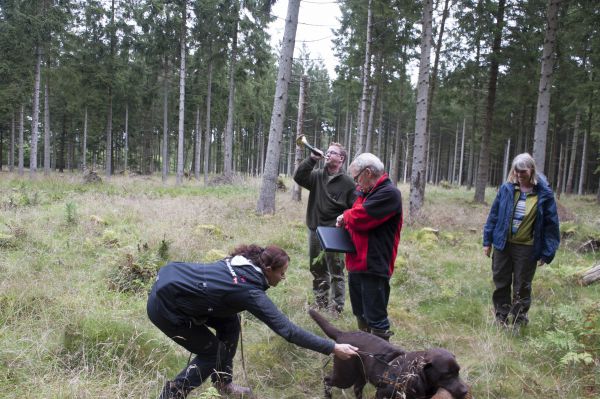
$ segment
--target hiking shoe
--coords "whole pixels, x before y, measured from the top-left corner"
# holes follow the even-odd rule
[[[254,399],[255,397],[252,392],[251,388],[241,386],[231,382],[227,383],[217,382],[213,384],[217,390],[218,390],[219,394],[227,397],[234,398]]]

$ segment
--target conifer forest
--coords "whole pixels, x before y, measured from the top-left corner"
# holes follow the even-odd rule
[[[271,13],[272,0],[1,0],[0,5],[0,167],[3,172],[32,175],[92,170],[103,176],[118,174],[159,174],[202,181],[239,174],[261,176],[293,173],[296,155],[296,136],[303,134],[319,148],[334,140],[345,145],[351,158],[362,151],[378,154],[394,180],[411,183],[410,210],[418,211],[425,195],[425,184],[447,183],[472,187],[475,201],[482,202],[485,185],[499,185],[506,177],[511,159],[520,152],[531,152],[556,193],[599,194],[600,119],[598,110],[600,53],[600,2],[591,0],[339,0],[341,23],[332,32],[337,63],[335,76],[330,76],[322,60],[311,57],[310,43],[297,43],[294,36],[297,23],[303,23],[301,1],[289,0],[284,38],[277,38],[281,48],[273,48],[266,28],[278,17]]]

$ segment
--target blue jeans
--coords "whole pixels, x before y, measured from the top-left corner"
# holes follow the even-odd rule
[[[154,324],[171,339],[192,353],[196,355],[192,361],[177,375],[173,381],[176,386],[187,394],[193,389],[201,385],[204,380],[210,376],[213,382],[220,381],[226,384],[232,381],[233,361],[236,351],[241,328],[238,315],[223,317],[208,317],[204,324],[198,324],[190,323],[186,325],[175,325],[157,312],[150,301],[147,308],[148,315],[153,324]],[[215,328],[215,335],[208,327]]]
[[[389,330],[390,324],[388,318],[387,309],[390,291],[389,278],[372,274],[362,273],[348,273],[349,294],[353,313],[358,319],[365,321],[367,325],[371,328],[382,330]]]

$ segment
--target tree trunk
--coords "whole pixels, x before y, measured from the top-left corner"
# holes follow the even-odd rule
[[[24,173],[24,105],[21,105],[19,116],[19,130],[18,153],[18,173],[21,177]]]
[[[359,121],[357,139],[357,145],[355,155],[365,152],[365,145],[367,129],[367,121],[368,99],[371,64],[371,58],[372,24],[372,0],[368,0],[368,9],[365,51],[365,58],[363,68],[363,72],[362,93],[360,103]]]
[[[234,126],[235,86],[235,71],[237,55],[237,41],[239,20],[237,7],[235,7],[236,18],[232,40],[232,47],[229,68],[229,83],[228,106],[228,110],[225,134],[224,147],[224,161],[223,172],[225,176],[231,176],[233,172],[233,146]]]
[[[162,181],[166,182],[169,172],[168,130],[168,86],[169,82],[168,75],[169,64],[168,59],[166,53],[164,56],[164,68],[163,91],[163,127],[162,160]]]
[[[582,153],[580,172],[579,176],[578,195],[584,195],[584,186],[586,174],[586,169],[587,157],[586,157],[588,141],[588,133],[587,128],[584,132],[583,146]]]
[[[509,138],[506,145],[505,144],[504,159],[502,173],[502,177],[503,181],[506,181],[508,177],[508,173],[510,168],[509,166],[511,162],[510,159],[510,147],[511,139]]]
[[[34,177],[37,171],[37,162],[38,140],[39,116],[40,83],[41,77],[41,67],[42,51],[39,45],[36,48],[36,58],[34,80],[34,87],[32,111],[32,115],[30,145],[30,160],[29,171],[30,177]]]
[[[426,181],[426,169],[427,131],[429,83],[431,42],[432,38],[432,11],[433,7],[432,0],[424,0],[421,42],[421,49],[418,84],[417,91],[417,99],[415,123],[415,135],[413,153],[413,159],[411,176],[410,199],[410,206],[409,215],[411,222],[415,220],[420,212],[423,204]]]
[[[568,175],[566,183],[565,193],[570,194],[573,192],[573,181],[574,177],[576,156],[577,156],[578,139],[580,123],[581,116],[580,115],[580,111],[577,111],[575,121],[573,135],[573,139],[572,143],[570,159],[569,160]]]
[[[496,27],[494,35],[491,58],[486,109],[485,127],[483,132],[480,146],[479,163],[475,188],[474,202],[485,203],[485,190],[487,185],[489,173],[490,151],[490,145],[493,123],[494,109],[497,85],[499,63],[499,59],[501,47],[504,12],[506,0],[499,0],[496,21]]]
[[[430,77],[430,83],[428,100],[427,109],[427,115],[430,115],[432,107],[436,87],[439,62],[440,55],[445,24],[447,18],[449,13],[449,0],[445,0],[442,14],[442,18],[440,24],[435,50],[434,62]],[[426,133],[427,137],[430,137],[430,121],[428,117],[427,124]],[[428,157],[428,153],[426,153],[426,157]]]
[[[115,0],[112,0],[111,5],[111,27],[110,50],[109,73],[108,102],[107,122],[106,141],[106,163],[105,167],[106,173],[106,177],[110,177],[112,174],[112,114],[113,110],[112,108],[113,98],[112,89],[114,76],[113,75],[114,72],[113,67],[115,48],[116,44],[115,25]]]
[[[474,78],[472,94],[473,105],[472,118],[472,125],[470,137],[470,144],[469,159],[467,175],[467,189],[469,190],[474,186],[475,164],[475,159],[476,145],[475,141],[479,128],[479,100],[480,86],[481,86],[478,74],[474,74]],[[480,28],[477,28],[475,35],[475,65],[479,69],[481,52],[481,39],[482,33]],[[478,15],[482,15],[484,11],[483,8],[483,0],[478,0],[476,8]]]
[[[299,91],[298,109],[296,133],[296,138],[299,138],[303,133],[304,116],[305,110],[306,102],[305,98],[308,80],[308,75],[303,75],[301,79]],[[295,149],[294,174],[302,159],[302,155],[303,149],[300,145],[296,144]],[[301,195],[302,191],[300,186],[294,182],[292,190],[292,200],[299,202],[301,201]]]
[[[399,177],[399,172],[401,156],[401,115],[400,111],[397,116],[395,136],[391,170],[390,175],[390,179],[394,185],[398,183]],[[402,89],[399,98],[402,99]]]
[[[128,121],[129,112],[128,111],[128,103],[126,103],[125,108],[125,123],[124,144],[124,173],[127,174],[128,172],[128,167],[129,145],[128,123]]]
[[[281,146],[281,139],[285,117],[286,106],[288,95],[288,87],[291,77],[291,73],[296,32],[297,29],[300,0],[289,0],[284,34],[280,56],[276,88],[269,132],[269,138],[266,158],[259,198],[257,204],[257,212],[261,214],[275,213],[275,201],[276,187]]]
[[[533,148],[533,157],[536,163],[536,170],[543,174],[545,169],[545,161],[547,134],[550,110],[551,87],[554,61],[554,49],[556,41],[556,35],[558,27],[558,13],[561,0],[548,0],[547,15],[547,24],[543,48],[541,72],[539,84]]]
[[[212,79],[213,61],[211,51],[211,45],[209,45],[209,53],[211,56],[208,62],[207,73],[207,83],[206,106],[206,125],[204,143],[204,185],[206,186],[208,182],[209,165],[209,161],[211,140],[211,105]]]
[[[458,175],[458,185],[461,186],[462,184],[463,169],[464,151],[465,143],[466,121],[466,117],[464,117],[463,120],[462,135],[461,142],[460,159]]]
[[[198,105],[196,115],[195,143],[194,164],[194,175],[196,180],[198,181],[200,180],[201,150],[201,140],[202,136],[200,114],[200,105]]]
[[[48,77],[46,77],[46,81],[44,87],[44,174],[49,175],[51,170],[50,143],[50,120],[49,97],[49,88]]]
[[[15,155],[15,122],[14,109],[11,113],[11,133],[9,151],[9,171],[13,173],[15,161],[14,157]]]
[[[563,185],[563,178],[564,158],[565,152],[562,144],[560,145],[559,158],[558,171],[557,175],[556,194],[557,198],[560,199],[560,196],[563,191],[562,189]]]
[[[185,127],[184,123],[185,111],[185,89],[186,67],[186,43],[187,29],[186,25],[187,15],[187,1],[183,1],[182,19],[180,37],[180,68],[179,91],[179,108],[178,141],[177,163],[176,184],[179,185],[182,183],[184,164],[184,131]]]
[[[84,122],[83,137],[82,152],[81,156],[82,160],[82,168],[84,173],[86,172],[87,168],[86,157],[87,159],[87,139],[88,117],[88,109],[86,105],[84,113]]]

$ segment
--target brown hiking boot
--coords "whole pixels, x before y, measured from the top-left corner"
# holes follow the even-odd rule
[[[228,397],[232,398],[255,399],[251,389],[247,387],[240,386],[231,382],[227,383],[217,382],[213,384],[218,391],[220,393],[218,394]]]

